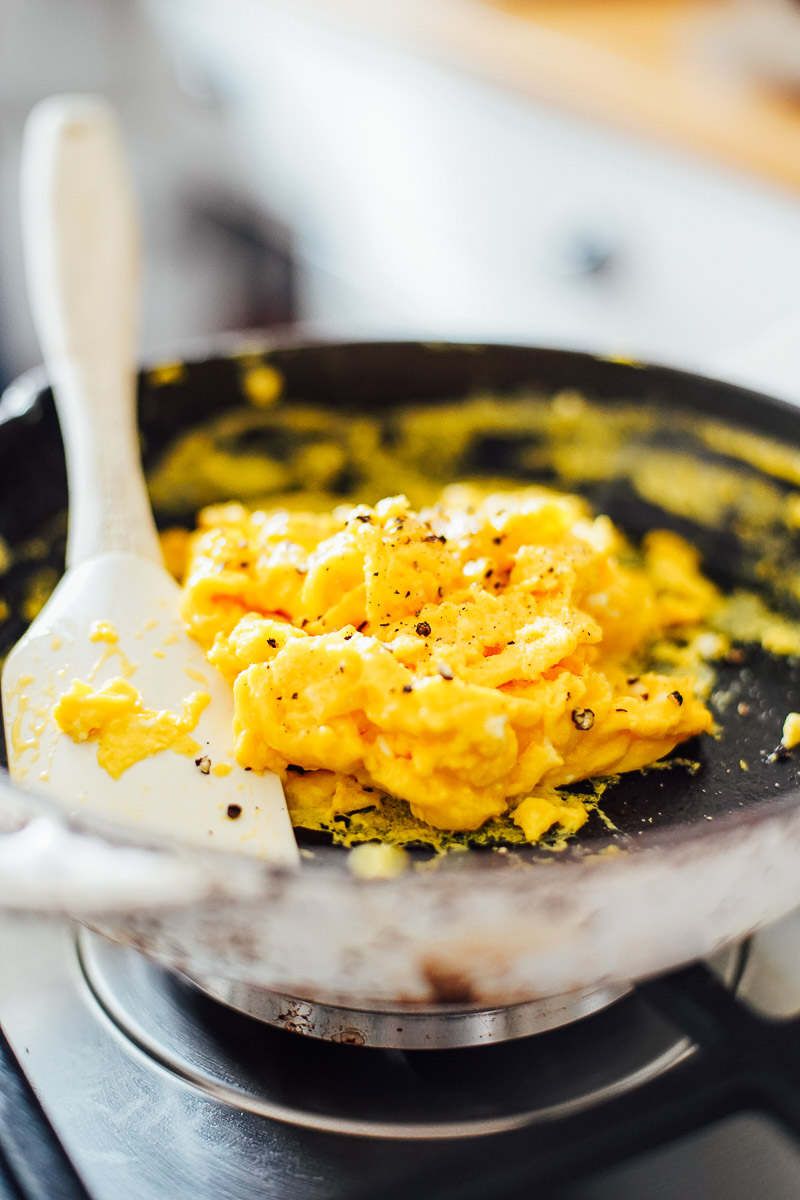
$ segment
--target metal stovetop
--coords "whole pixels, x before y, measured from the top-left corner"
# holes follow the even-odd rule
[[[264,1025],[222,1007],[135,953],[67,925],[19,918],[0,922],[0,1026],[92,1200],[255,1200],[336,1200],[378,1193],[401,1173],[428,1172],[428,1165],[479,1144],[502,1159],[529,1133],[532,1154],[540,1153],[559,1122],[595,1112],[598,1102],[628,1100],[660,1076],[673,1075],[696,1053],[685,1031],[636,992],[568,1027],[502,1044],[459,1050],[403,1052],[324,1043]],[[581,1198],[605,1195],[601,1178],[595,1191],[582,1186]],[[714,1197],[714,1179],[705,1175],[705,1196]],[[740,1129],[733,1140],[741,1147],[745,1140]],[[800,1174],[786,1176],[795,1190]]]

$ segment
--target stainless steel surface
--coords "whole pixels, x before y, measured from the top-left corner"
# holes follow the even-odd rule
[[[434,1139],[484,1135],[555,1117],[628,1090],[691,1054],[691,1045],[652,1017],[634,995],[574,1025],[511,1043],[419,1053],[328,1043],[276,1029],[216,1004],[191,986],[135,952],[90,934],[80,935],[79,955],[88,985],[117,1028],[157,1062],[213,1098],[266,1117],[323,1131],[400,1139]],[[454,1070],[459,1087],[452,1088]]]
[[[136,953],[89,936],[80,956],[70,924],[17,919],[0,920],[0,1021],[57,1132],[95,1200],[311,1200],[345,1196],[372,1173],[397,1171],[398,1154],[409,1168],[435,1138],[455,1133],[492,1135],[494,1129],[548,1120],[641,1082],[692,1051],[669,1023],[655,1018],[635,994],[567,1028],[506,1044],[430,1053],[401,1052],[328,1044],[267,1027],[222,1007]],[[377,1137],[346,1137],[352,1132],[381,1134]]]
[[[409,1050],[455,1048],[506,1041],[557,1028],[592,1014],[621,998],[629,989],[623,986],[585,991],[565,996],[486,1009],[445,1004],[392,1006],[366,1003],[357,1008],[271,992],[226,980],[205,978],[189,980],[202,991],[237,1011],[287,1031],[344,1044]]]

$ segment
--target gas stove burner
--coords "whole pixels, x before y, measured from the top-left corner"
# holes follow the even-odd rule
[[[84,931],[79,937],[79,955],[89,988],[111,1021],[142,1054],[203,1094],[234,1109],[310,1129],[385,1138],[424,1139],[466,1137],[525,1126],[589,1108],[600,1101],[624,1093],[672,1067],[694,1051],[691,1042],[632,991],[616,1002],[564,1026],[514,1040],[459,1048],[396,1050],[328,1042],[280,1029],[220,1003],[133,950]]]
[[[616,1001],[627,992],[627,987],[597,989],[566,996],[487,1009],[444,1004],[430,1005],[415,1004],[390,1006],[386,1003],[364,1004],[356,1008],[281,994],[221,979],[194,979],[190,981],[207,994],[239,1012],[276,1027],[326,1041],[384,1049],[421,1050],[454,1049],[521,1038],[563,1026],[586,1017]]]

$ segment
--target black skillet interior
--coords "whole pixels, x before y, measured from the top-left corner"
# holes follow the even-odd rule
[[[293,405],[308,403],[333,409],[345,420],[367,412],[379,422],[383,442],[390,445],[399,409],[407,404],[436,406],[483,392],[512,397],[530,393],[532,406],[565,389],[573,389],[612,412],[622,406],[651,407],[665,415],[656,434],[646,434],[640,453],[648,454],[648,438],[675,445],[709,465],[729,461],[729,454],[691,440],[669,419],[675,411],[717,419],[800,448],[800,411],[745,391],[673,370],[603,360],[582,354],[514,347],[367,343],[341,346],[302,346],[188,362],[179,370],[142,373],[140,393],[140,415],[145,463],[154,464],[179,433],[221,411],[242,409],[244,373],[267,359],[283,375],[282,421]],[[722,663],[719,683],[733,701],[717,714],[723,730],[720,740],[707,737],[679,748],[676,755],[702,763],[697,774],[680,767],[625,775],[603,795],[602,807],[623,839],[657,840],[675,828],[758,808],[778,798],[786,802],[800,781],[800,754],[768,762],[765,753],[775,748],[786,712],[800,708],[800,666],[789,660],[746,645],[736,661]],[[0,625],[0,658],[26,627],[25,604],[34,575],[46,585],[63,566],[65,478],[58,427],[50,394],[33,378],[17,385],[0,406],[0,535],[12,548],[24,543],[24,551],[0,578],[0,598],[10,613]],[[569,486],[584,491],[597,511],[607,512],[634,540],[653,527],[673,527],[701,548],[707,572],[726,588],[742,580],[752,584],[751,564],[730,519],[709,525],[666,512],[641,497],[626,478],[607,478]],[[510,475],[526,481],[554,482],[553,471],[525,451],[538,435],[498,428],[470,444],[461,469],[471,475]],[[577,847],[596,849],[609,836],[607,827],[594,815],[579,837]],[[760,477],[759,468],[740,465],[743,494]],[[333,489],[345,494],[354,481],[346,472]],[[770,476],[770,485],[793,489]],[[282,453],[279,436],[272,451]]]

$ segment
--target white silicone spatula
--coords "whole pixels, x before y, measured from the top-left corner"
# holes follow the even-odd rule
[[[184,630],[179,614],[179,588],[164,567],[142,473],[135,420],[135,364],[138,255],[134,209],[118,125],[108,106],[96,97],[66,96],[45,100],[31,113],[25,133],[22,169],[23,237],[31,308],[56,401],[66,451],[70,500],[66,575],[37,619],[7,660],[1,681],[10,768],[13,779],[31,790],[51,793],[71,807],[86,806],[145,829],[174,835],[193,843],[238,850],[288,865],[298,863],[298,852],[279,779],[246,772],[233,759],[232,693]],[[181,713],[184,700],[197,691],[212,697],[189,736],[198,744],[191,756],[164,749],[133,764],[116,780],[97,761],[97,747],[91,740],[77,744],[61,731],[52,716],[54,704],[77,678],[96,688],[117,677],[128,678],[148,709]],[[116,642],[91,640],[97,622],[112,625]]]

